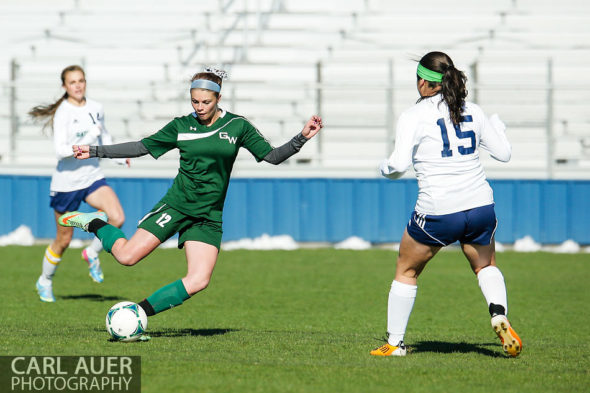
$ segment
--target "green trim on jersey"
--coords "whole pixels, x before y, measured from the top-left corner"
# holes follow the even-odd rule
[[[176,118],[154,134],[143,139],[142,142],[152,156],[156,159],[176,147],[180,153],[180,164],[178,173],[171,187],[161,201],[189,216],[207,219],[216,222],[222,222],[222,212],[231,173],[239,148],[244,146],[259,163],[273,148],[257,129],[245,118],[228,112],[223,111],[221,116],[210,126],[201,125],[194,114]]]

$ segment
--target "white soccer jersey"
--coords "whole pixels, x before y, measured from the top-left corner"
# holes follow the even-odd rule
[[[488,150],[493,158],[505,162],[510,161],[511,147],[505,135],[505,126],[495,114],[489,120],[478,105],[466,101],[461,127],[454,127],[450,119],[448,107],[439,94],[425,99],[402,113],[397,124],[394,153],[381,164],[381,173],[388,178],[398,178],[413,164],[419,187],[419,194],[415,209],[419,213],[434,215],[449,214],[493,203],[493,192],[487,181],[479,157],[478,146]]]
[[[112,139],[104,125],[104,114],[102,104],[87,98],[85,105],[80,107],[74,105],[65,100],[61,103],[56,112],[53,120],[54,146],[58,161],[57,167],[52,177],[50,192],[67,192],[84,189],[88,187],[97,180],[105,178],[99,166],[98,158],[80,160],[73,158],[72,145],[85,145],[112,144]]]

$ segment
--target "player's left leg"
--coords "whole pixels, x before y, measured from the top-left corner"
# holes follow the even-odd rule
[[[518,356],[522,349],[522,341],[511,326],[506,316],[508,312],[507,293],[503,275],[496,265],[495,256],[495,245],[494,234],[497,226],[497,222],[493,205],[489,205],[467,211],[468,221],[467,229],[464,237],[461,241],[462,250],[478,279],[480,288],[486,300],[491,318],[492,327],[502,342],[504,351],[511,356]]]
[[[472,268],[478,279],[480,287],[488,305],[490,314],[492,316],[499,314],[507,315],[508,308],[507,301],[506,288],[503,275],[496,265],[495,258],[495,245],[493,241],[488,245],[468,244],[461,244],[461,247]]]
[[[119,228],[123,225],[125,219],[123,210],[116,194],[103,180],[100,186],[96,189],[90,188],[85,200],[90,206],[103,211],[107,214],[109,224]],[[82,251],[82,257],[88,264],[90,277],[96,282],[102,283],[104,279],[98,256],[100,252],[103,248],[100,239],[95,237],[89,246]]]
[[[139,303],[148,316],[156,314],[181,304],[191,296],[205,289],[208,285],[216,263],[222,238],[222,223],[209,221],[205,219],[188,218],[183,219],[179,228],[179,248],[184,247],[187,261],[187,273],[185,277],[163,287],[150,296]],[[172,210],[167,210],[169,214],[178,215]],[[144,222],[150,223],[149,217]],[[172,216],[170,222],[175,221]]]
[[[466,244],[461,245],[464,253],[471,265],[472,269],[477,276],[481,290],[488,305],[488,309],[492,319],[491,320],[492,327],[502,342],[504,352],[513,357],[518,356],[522,350],[523,345],[521,340],[510,324],[506,316],[508,311],[507,300],[507,293],[504,278],[501,272],[496,265],[495,260],[495,246],[492,238],[492,243],[488,245]]]
[[[189,296],[191,296],[207,288],[209,284],[218,256],[219,251],[217,247],[200,241],[186,241],[184,245],[187,261],[187,274],[182,280]]]
[[[181,304],[193,295],[205,289],[208,285],[216,263],[218,254],[218,248],[212,245],[199,241],[185,241],[184,244],[188,267],[186,276],[161,288],[138,304],[144,309],[148,317]]]

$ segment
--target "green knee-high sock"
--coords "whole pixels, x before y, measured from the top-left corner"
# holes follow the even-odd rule
[[[146,299],[153,309],[154,314],[164,311],[181,304],[190,297],[187,292],[181,279],[178,280],[163,287],[156,291]]]
[[[97,237],[101,240],[104,250],[110,253],[114,244],[117,240],[121,238],[125,238],[124,233],[118,228],[109,224],[107,224],[98,229],[95,233]]]

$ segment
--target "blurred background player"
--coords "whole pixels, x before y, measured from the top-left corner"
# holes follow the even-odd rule
[[[50,105],[34,107],[28,114],[34,119],[46,119],[44,127],[50,126],[53,131],[53,142],[58,161],[56,169],[52,176],[50,188],[50,205],[54,210],[56,222],[60,215],[78,209],[82,201],[97,209],[102,210],[108,214],[109,222],[120,228],[124,222],[124,213],[116,193],[107,185],[97,159],[81,161],[74,158],[71,147],[74,144],[112,144],[112,139],[104,125],[104,112],[101,104],[86,97],[86,86],[85,71],[79,66],[73,65],[65,68],[60,75],[65,93],[58,101]],[[42,264],[42,273],[37,282],[36,287],[41,300],[47,302],[55,302],[52,287],[52,280],[64,252],[69,245],[73,234],[73,229],[57,225],[56,238],[46,249]],[[98,256],[103,247],[96,238],[82,252],[82,257],[88,264],[90,278],[98,283],[102,283],[104,278]],[[129,160],[119,160],[129,165]]]
[[[387,322],[388,342],[370,353],[377,356],[405,356],[404,335],[417,292],[417,279],[427,263],[442,247],[458,241],[478,280],[489,309],[492,327],[502,341],[504,351],[511,356],[516,356],[522,351],[522,342],[506,318],[508,310],[506,289],[503,275],[496,266],[494,234],[497,226],[492,190],[487,181],[479,159],[478,146],[488,150],[493,158],[505,162],[510,161],[511,147],[505,135],[505,126],[495,114],[489,120],[478,105],[464,101],[467,95],[465,74],[455,67],[450,57],[441,52],[429,52],[419,62],[417,72],[417,87],[420,97],[416,105],[403,112],[398,121],[394,150],[391,156],[380,165],[382,175],[391,179],[397,179],[413,164],[419,186],[418,199],[401,241],[394,280],[389,293]]]
[[[134,265],[173,235],[179,234],[178,248],[184,248],[188,267],[186,276],[161,288],[139,303],[149,317],[153,315],[181,304],[191,296],[207,287],[217,260],[222,236],[222,213],[231,172],[240,147],[246,148],[257,161],[265,161],[276,165],[298,152],[305,142],[317,134],[322,127],[321,117],[314,116],[304,125],[303,130],[284,145],[274,148],[246,118],[226,111],[219,107],[221,86],[225,71],[208,69],[193,76],[190,86],[190,97],[194,113],[176,118],[154,134],[140,141],[107,146],[73,145],[74,157],[83,160],[92,157],[136,157],[149,154],[156,158],[175,148],[180,150],[180,168],[173,184],[166,194],[140,222],[134,235],[128,241],[120,229],[106,223],[101,213],[68,213],[60,218],[59,225],[75,226],[97,235],[105,248],[123,265]]]

